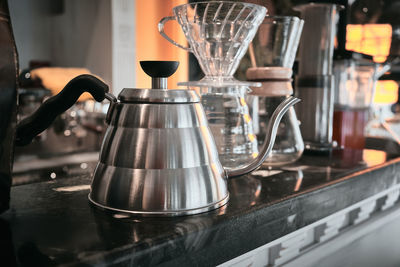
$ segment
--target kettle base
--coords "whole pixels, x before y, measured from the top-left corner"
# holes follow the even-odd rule
[[[209,205],[193,209],[178,210],[162,211],[143,211],[127,210],[115,208],[103,205],[95,201],[91,198],[89,193],[88,198],[90,203],[94,206],[103,210],[107,210],[116,213],[120,213],[129,214],[134,216],[165,217],[181,216],[192,215],[203,213],[220,208],[227,204],[229,198],[229,194],[223,199],[216,203],[213,203]]]

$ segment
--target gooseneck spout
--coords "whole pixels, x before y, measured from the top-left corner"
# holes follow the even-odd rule
[[[284,114],[288,111],[290,107],[299,102],[300,102],[300,99],[293,97],[289,97],[279,105],[274,112],[268,124],[266,136],[261,149],[257,157],[247,165],[243,166],[233,169],[225,169],[226,174],[228,178],[230,178],[243,175],[251,172],[260,166],[264,162],[271,151],[275,142],[275,140],[279,124]]]

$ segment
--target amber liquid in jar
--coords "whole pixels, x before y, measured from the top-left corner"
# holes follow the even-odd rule
[[[365,137],[364,132],[368,120],[368,116],[369,108],[359,108],[339,107],[335,107],[334,113],[333,124],[333,140],[338,143],[338,147],[342,148],[363,149],[365,145]]]

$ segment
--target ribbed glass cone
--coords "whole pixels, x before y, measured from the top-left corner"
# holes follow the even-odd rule
[[[196,57],[205,75],[215,77],[215,76],[232,77],[238,66],[257,30],[266,15],[266,8],[258,5],[238,2],[212,1],[210,2],[200,2],[187,4],[178,6],[173,9],[175,15],[189,43],[191,50]]]
[[[303,27],[304,21],[297,17],[285,16],[267,16],[258,29],[257,33],[251,43],[249,49],[250,58],[253,67],[279,67],[292,68],[294,61]]]

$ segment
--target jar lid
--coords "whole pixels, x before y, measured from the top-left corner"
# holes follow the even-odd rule
[[[280,79],[291,79],[292,73],[292,69],[290,68],[278,67],[258,67],[256,68],[249,68],[246,72],[246,76],[248,80],[253,81],[271,80]]]
[[[200,101],[200,97],[198,95],[194,90],[178,89],[171,90],[163,89],[150,89],[128,88],[124,88],[119,95],[118,98],[122,103],[196,103]]]
[[[261,87],[257,88],[251,88],[252,90],[251,94],[261,96],[284,96],[293,94],[293,89],[291,84],[292,80],[291,78],[292,74],[292,69],[288,68],[280,67],[259,67],[255,68],[249,68],[246,73],[247,80],[258,81],[262,83]]]

